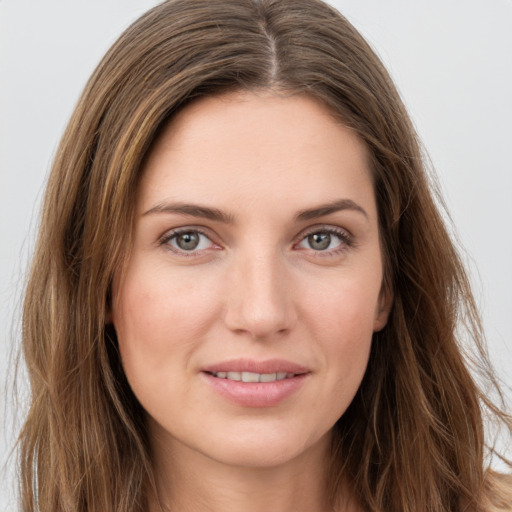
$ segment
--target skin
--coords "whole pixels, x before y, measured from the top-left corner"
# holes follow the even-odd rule
[[[146,160],[139,192],[134,243],[123,279],[115,278],[112,318],[117,333],[122,360],[129,383],[147,413],[149,433],[158,480],[158,499],[166,510],[251,511],[327,511],[325,476],[332,427],[349,405],[360,384],[367,365],[373,332],[385,327],[392,297],[382,291],[383,271],[376,204],[366,148],[355,134],[335,120],[319,102],[306,96],[280,96],[270,93],[239,92],[198,100],[177,115],[161,134]],[[308,372],[299,390],[271,407],[248,407],[231,402],[210,386],[201,370],[208,365],[241,357],[259,361],[278,358],[305,366]],[[169,211],[169,205],[187,203],[220,210],[228,219],[210,219],[187,212]],[[173,229],[202,230],[198,248],[183,251],[185,237],[174,234]],[[298,213],[342,200],[340,209],[297,218]],[[329,243],[326,249],[317,244],[319,238]],[[157,511],[155,495],[150,508]]]

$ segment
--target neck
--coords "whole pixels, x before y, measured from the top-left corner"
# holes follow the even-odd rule
[[[225,464],[205,456],[179,443],[164,444],[153,441],[153,450],[157,480],[158,496],[151,496],[149,512],[231,512],[243,510],[249,512],[266,512],[270,510],[281,512],[332,512],[327,499],[326,473],[330,440],[327,435],[320,444],[303,453],[298,457],[283,464],[260,467]],[[342,511],[351,511],[356,509],[344,507]]]

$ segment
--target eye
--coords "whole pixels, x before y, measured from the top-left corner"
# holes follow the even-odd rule
[[[184,230],[176,231],[164,235],[160,242],[162,245],[166,245],[173,251],[181,253],[193,253],[216,247],[210,239],[210,238],[198,230],[192,229],[188,229]]]
[[[309,233],[299,242],[298,247],[302,249],[311,249],[316,252],[336,252],[345,248],[351,245],[351,239],[349,235],[341,229],[339,230],[333,228],[327,229],[320,229]]]

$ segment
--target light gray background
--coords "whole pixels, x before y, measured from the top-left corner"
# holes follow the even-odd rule
[[[477,297],[483,313],[492,356],[502,377],[512,385],[512,108],[512,0],[332,0],[333,4],[367,37],[391,71],[435,166],[459,239],[467,251]],[[0,0],[0,377],[0,510],[10,511],[15,509],[12,487],[13,460],[7,458],[13,441],[14,423],[12,393],[8,378],[13,374],[12,347],[19,337],[18,324],[11,319],[18,309],[25,269],[34,241],[39,203],[48,169],[62,131],[86,80],[105,51],[130,22],[158,2],[153,0]]]

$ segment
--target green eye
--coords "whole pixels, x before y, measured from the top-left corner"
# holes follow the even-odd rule
[[[200,242],[200,235],[196,232],[188,232],[184,233],[177,234],[175,238],[176,244],[179,248],[186,251],[190,251],[196,249]]]
[[[176,252],[186,252],[191,253],[211,248],[214,244],[206,235],[196,230],[183,230],[169,235],[164,241],[170,248]]]
[[[330,246],[331,242],[331,234],[327,233],[315,233],[308,236],[307,239],[309,245],[312,249],[320,251],[326,250]]]
[[[311,250],[315,252],[324,252],[329,253],[332,251],[336,252],[352,245],[352,240],[350,235],[344,230],[335,227],[331,228],[320,229],[316,231],[312,231],[304,236],[298,245],[299,249],[304,249]]]

